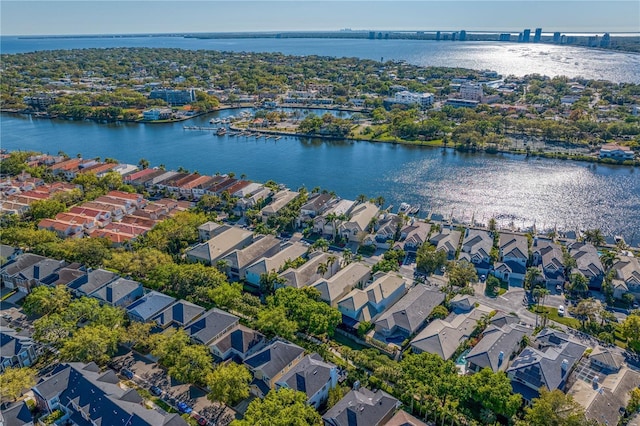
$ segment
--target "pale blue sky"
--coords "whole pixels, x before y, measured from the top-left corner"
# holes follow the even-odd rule
[[[640,1],[597,1],[573,0],[563,1],[485,0],[369,1],[362,0],[340,1],[244,1],[181,1],[159,0],[113,1],[104,0],[62,1],[0,0],[1,35],[113,34],[191,32],[321,30],[338,30],[346,27],[355,30],[490,30],[519,31],[525,28],[542,27],[544,32],[558,31],[569,32],[640,32]]]

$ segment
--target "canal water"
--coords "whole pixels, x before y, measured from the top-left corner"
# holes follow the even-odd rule
[[[382,196],[397,208],[401,202],[422,205],[422,211],[432,211],[466,221],[486,222],[494,216],[502,226],[550,228],[569,230],[600,228],[608,235],[624,235],[628,242],[640,240],[640,170],[636,168],[537,158],[508,154],[469,154],[447,149],[379,143],[325,140],[291,137],[278,140],[252,137],[217,136],[213,132],[184,130],[183,125],[208,126],[211,118],[237,115],[240,110],[227,110],[179,123],[163,124],[103,124],[86,121],[78,122],[32,118],[28,116],[1,114],[0,119],[2,149],[34,150],[55,153],[61,150],[72,156],[80,153],[86,157],[113,157],[123,162],[136,163],[144,157],[154,166],[162,164],[173,169],[180,167],[206,174],[233,172],[256,181],[276,180],[294,189],[303,186],[309,189],[319,186],[351,199],[363,194],[372,197]]]

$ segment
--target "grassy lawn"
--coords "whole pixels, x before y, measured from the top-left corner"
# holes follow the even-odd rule
[[[546,313],[549,319],[570,327],[575,329],[579,329],[580,323],[577,319],[569,317],[563,316],[559,316],[557,308],[547,307],[543,306],[537,307],[534,306],[529,308],[530,311],[535,313],[542,314]]]

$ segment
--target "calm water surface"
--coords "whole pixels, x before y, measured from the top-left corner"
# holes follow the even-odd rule
[[[640,169],[547,159],[533,159],[515,155],[463,154],[448,150],[377,143],[309,140],[288,137],[280,140],[213,136],[211,132],[185,131],[182,123],[166,124],[104,124],[41,119],[3,114],[0,118],[2,149],[36,150],[54,153],[61,149],[72,156],[80,152],[86,157],[114,157],[124,162],[135,163],[144,157],[154,165],[163,164],[174,169],[180,166],[208,174],[232,171],[257,181],[276,180],[293,188],[321,186],[351,200],[361,194],[372,197],[381,195],[397,207],[400,202],[421,203],[423,208],[463,220],[487,221],[495,216],[501,224],[527,227],[535,222],[538,227],[572,230],[597,227],[609,234],[621,234],[637,242],[640,238]],[[211,117],[239,113],[235,110],[222,112],[188,121],[188,125],[206,125]]]
[[[21,53],[39,50],[120,47],[162,47],[247,52],[280,52],[292,55],[318,55],[340,57],[354,57],[377,60],[404,60],[415,65],[428,66],[458,67],[494,70],[501,74],[519,76],[536,73],[549,76],[564,75],[571,77],[580,76],[591,79],[604,79],[616,82],[629,82],[640,83],[640,54],[544,44],[527,44],[488,42],[445,42],[410,40],[319,39],[201,39],[177,37],[60,38],[34,39],[0,36],[0,50],[4,53]]]

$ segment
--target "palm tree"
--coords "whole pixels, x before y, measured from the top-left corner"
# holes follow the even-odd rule
[[[377,206],[381,207],[383,206],[385,202],[385,198],[382,196],[377,196],[374,201]]]
[[[362,203],[366,202],[368,198],[365,194],[360,194],[356,199],[357,202]]]
[[[147,169],[149,166],[149,161],[144,158],[141,158],[138,163],[139,166],[143,169]]]
[[[538,307],[539,309],[540,305],[544,305],[544,300],[546,296],[550,294],[549,290],[545,288],[541,287],[536,287],[533,291],[534,297],[536,298]]]
[[[533,289],[542,275],[540,269],[536,267],[529,267],[527,270],[524,281],[524,286],[527,291]]]
[[[321,275],[322,277],[328,270],[328,264],[326,263],[320,263],[317,268],[317,273]]]
[[[589,281],[585,276],[580,273],[573,273],[570,278],[571,287],[571,291],[578,294],[583,295],[588,291],[588,287]]]
[[[592,229],[584,232],[584,237],[583,235],[584,240],[591,243],[595,246],[601,246],[605,243],[605,239],[600,229]]]
[[[353,260],[353,254],[351,250],[352,249],[347,248],[345,249],[344,250],[342,256],[344,264],[346,265],[350,264]]]

